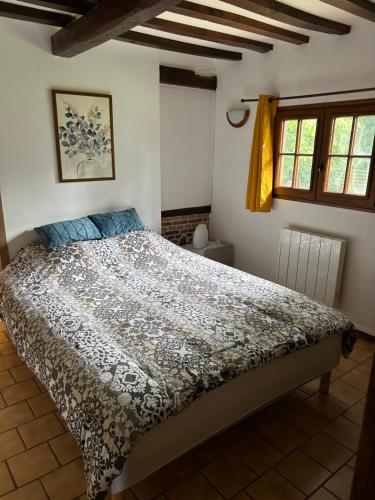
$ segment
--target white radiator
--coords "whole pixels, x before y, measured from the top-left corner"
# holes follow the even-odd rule
[[[329,306],[335,306],[339,297],[346,249],[346,240],[304,232],[293,228],[283,228],[281,232],[277,282],[289,288],[300,292]]]

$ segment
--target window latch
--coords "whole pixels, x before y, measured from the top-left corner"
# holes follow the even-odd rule
[[[322,164],[319,164],[318,169],[319,172],[323,172],[325,167],[324,163],[320,163]]]

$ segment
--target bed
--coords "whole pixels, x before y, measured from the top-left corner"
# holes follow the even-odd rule
[[[105,239],[79,242],[50,251],[40,244],[31,245],[20,251],[11,263],[0,275],[0,312],[19,354],[49,391],[68,427],[81,447],[87,480],[89,499],[104,499],[109,490],[114,498],[125,489],[199,443],[296,387],[317,376],[328,372],[339,363],[340,355],[350,352],[355,338],[352,324],[339,312],[283,287],[186,251],[169,242],[151,230],[145,229]]]

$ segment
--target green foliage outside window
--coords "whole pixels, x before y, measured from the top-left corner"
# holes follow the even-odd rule
[[[280,184],[285,187],[295,187],[301,189],[310,189],[314,149],[317,123],[317,119],[313,119],[293,120],[286,120],[284,123],[284,131],[282,147],[282,152],[287,154],[282,158]],[[296,176],[295,185],[293,186],[293,176],[296,168],[295,178]],[[294,155],[300,155],[296,160]]]
[[[325,190],[332,193],[346,193],[356,195],[362,195],[366,193],[375,133],[375,115],[360,116],[356,119],[352,116],[345,116],[337,117],[334,121],[332,138],[330,147]],[[310,189],[314,149],[316,136],[317,118],[301,119],[289,119],[284,122],[280,164],[281,172],[279,184],[284,187],[291,187],[301,189]],[[348,176],[346,172],[349,167]],[[349,159],[350,154],[353,158]]]

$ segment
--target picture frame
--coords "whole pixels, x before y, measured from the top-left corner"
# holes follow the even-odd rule
[[[112,96],[108,94],[94,93],[51,89],[52,98],[59,182],[78,182],[115,180],[115,165]]]

